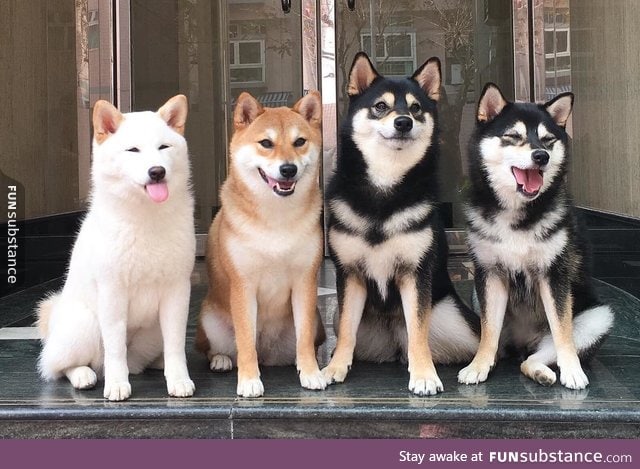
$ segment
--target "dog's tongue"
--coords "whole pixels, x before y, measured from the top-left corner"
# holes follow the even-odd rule
[[[167,185],[165,181],[157,183],[149,184],[145,185],[147,193],[152,200],[157,203],[161,203],[165,201],[169,195]]]
[[[265,176],[268,182],[269,186],[273,189],[277,187],[282,190],[288,190],[292,188],[295,183],[295,181],[277,180],[272,178],[265,174]]]
[[[529,193],[533,193],[538,192],[543,183],[543,178],[538,169],[521,169],[513,166],[513,172],[515,177],[518,184],[522,185],[525,191]]]

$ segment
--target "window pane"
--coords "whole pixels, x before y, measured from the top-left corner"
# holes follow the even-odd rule
[[[387,52],[390,57],[411,57],[412,53],[411,44],[411,36],[407,35],[388,35],[386,39],[387,47]]]
[[[262,68],[243,68],[241,69],[231,69],[231,83],[246,82],[262,82]]]
[[[262,62],[261,53],[261,42],[239,42],[239,57],[238,63],[243,64],[259,64]]]

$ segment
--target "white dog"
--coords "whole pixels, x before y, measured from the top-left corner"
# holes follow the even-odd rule
[[[149,366],[164,368],[168,392],[171,396],[186,397],[193,395],[195,387],[188,374],[185,352],[185,340],[190,292],[190,279],[195,257],[195,237],[187,144],[183,136],[187,112],[186,97],[179,95],[172,98],[156,112],[139,112],[122,114],[107,101],[97,101],[93,115],[94,130],[91,204],[74,246],[65,285],[62,290],[41,302],[38,309],[39,325],[44,344],[39,363],[39,370],[44,379],[57,379],[64,374],[75,388],[84,389],[94,387],[98,377],[104,371],[104,397],[115,401],[127,399],[131,393],[128,373],[139,373]]]

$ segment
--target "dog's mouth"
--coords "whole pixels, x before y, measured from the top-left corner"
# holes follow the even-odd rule
[[[272,189],[274,193],[280,196],[288,196],[293,194],[295,189],[296,184],[295,180],[286,179],[284,180],[274,179],[270,177],[260,168],[257,168],[262,178]]]
[[[163,181],[149,183],[144,186],[147,194],[153,202],[157,203],[161,203],[167,200],[169,196],[168,186],[165,180],[161,180]]]
[[[533,197],[537,196],[543,183],[543,173],[539,168],[523,169],[514,166],[511,169],[517,184],[517,190],[527,197],[533,198]]]

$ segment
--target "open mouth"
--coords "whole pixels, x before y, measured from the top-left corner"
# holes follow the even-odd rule
[[[272,189],[277,195],[282,196],[288,196],[294,193],[296,182],[295,180],[280,180],[269,177],[261,168],[257,168],[262,178]]]
[[[527,197],[533,198],[533,197],[537,196],[543,183],[543,173],[539,168],[523,169],[516,167],[512,167],[511,169],[517,184],[517,190]]]

